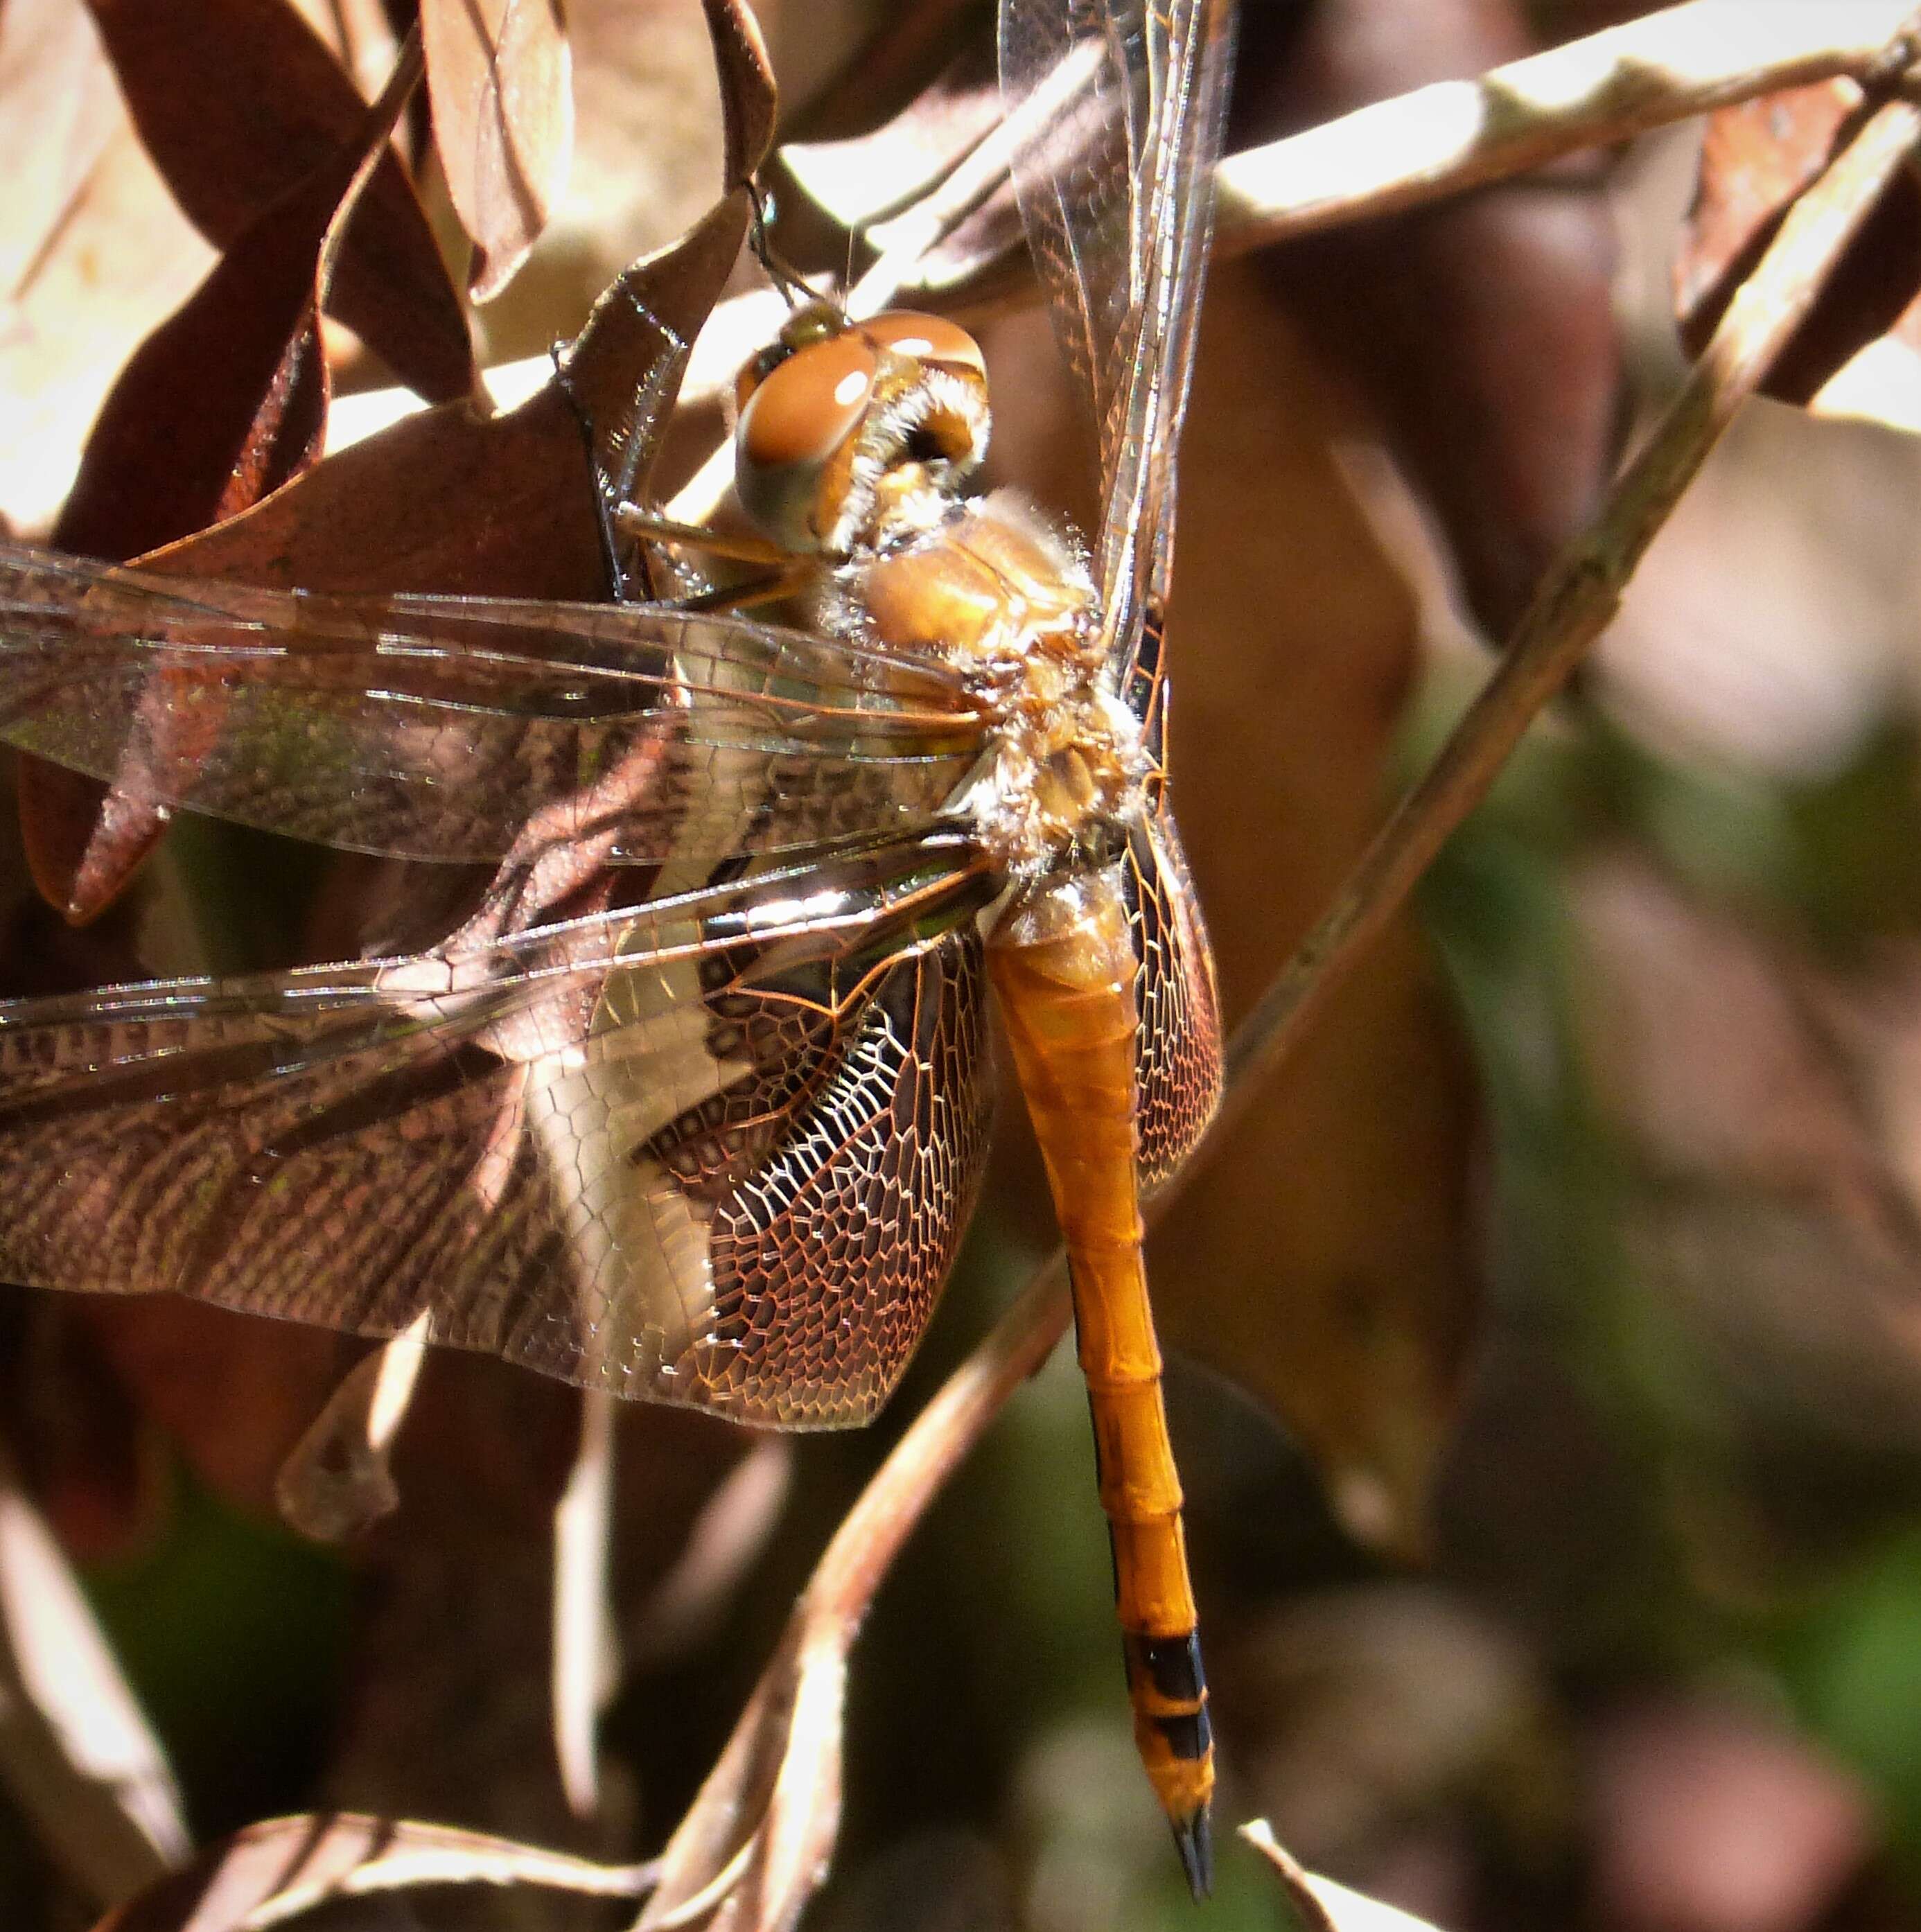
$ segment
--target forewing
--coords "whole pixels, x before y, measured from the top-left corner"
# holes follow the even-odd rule
[[[1033,260],[1048,295],[1060,350],[1082,396],[1106,475],[1107,426],[1126,382],[1122,343],[1137,302],[1129,196],[1149,108],[1147,70],[1137,44],[1139,7],[1111,7],[1100,0],[1001,0],[999,23],[1001,82],[1005,122],[1014,134],[1013,179]]]
[[[485,1351],[585,1385],[785,1424],[828,1426],[870,1414],[905,1365],[956,1247],[978,1174],[986,1130],[980,976],[971,916],[986,888],[965,846],[942,840],[886,846],[515,938],[476,951],[334,966],[225,982],[181,981],[0,1006],[0,1277],[108,1293],[178,1291],[230,1306],[371,1336],[396,1334],[425,1310],[433,1341]]]
[[[1104,652],[1139,716],[1149,711],[1159,669],[1140,662],[1142,617],[1157,623],[1171,564],[1176,447],[1189,390],[1199,298],[1211,229],[1213,166],[1220,148],[1231,58],[1231,22],[1226,0],[1001,0],[1002,82],[1011,115],[1038,91],[1051,87],[1071,104],[1055,119],[1037,115],[1017,151],[1015,178],[1036,264],[1048,289],[1064,357],[1082,383],[1096,426],[1104,496],[1096,573],[1103,588]]]
[[[910,832],[927,824],[979,754],[982,716],[958,679],[945,668],[794,631],[655,606],[572,604],[406,596],[344,597],[131,574],[23,547],[0,545],[0,734],[17,745],[166,805],[188,808],[336,846],[415,859],[485,862],[508,853],[529,820],[572,802],[613,863],[778,850],[846,835]]]

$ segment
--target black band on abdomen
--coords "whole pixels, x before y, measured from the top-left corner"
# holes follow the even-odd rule
[[[1130,1682],[1144,1681],[1165,1702],[1178,1705],[1196,1703],[1205,1694],[1205,1680],[1197,1631],[1190,1631],[1184,1636],[1157,1637],[1135,1632],[1124,1632],[1124,1646]]]

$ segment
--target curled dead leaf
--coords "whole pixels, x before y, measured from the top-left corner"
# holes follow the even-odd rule
[[[229,247],[266,207],[329,164],[362,130],[367,106],[333,53],[284,0],[216,0],[189,8],[154,8],[122,0],[92,0],[92,8],[140,136],[185,212],[216,247]],[[408,386],[434,401],[470,393],[475,376],[465,317],[413,187],[397,157],[383,157],[350,223],[331,290],[329,309],[365,340]]]
[[[347,1813],[285,1817],[248,1828],[208,1850],[189,1867],[153,1886],[107,1915],[95,1932],[263,1932],[332,1904],[428,1887],[476,1885],[620,1898],[641,1897],[653,1880],[652,1867],[602,1865],[480,1833]]]
[[[743,0],[702,0],[718,68],[724,139],[723,189],[730,194],[747,185],[760,172],[772,147],[778,112],[778,94],[771,62],[755,16]]]
[[[928,193],[998,125],[1002,111],[998,87],[984,40],[951,66],[883,125],[854,136],[831,140],[787,142],[777,151],[776,165],[820,209],[844,230],[863,230]]]
[[[437,149],[453,205],[475,247],[469,290],[477,303],[491,299],[515,273],[544,228],[568,175],[574,134],[571,58],[564,18],[556,0],[423,0],[420,16]]]
[[[181,573],[342,590],[408,588],[452,593],[581,599],[605,594],[605,568],[582,422],[590,426],[595,459],[603,476],[632,482],[635,454],[650,452],[676,392],[689,343],[734,261],[747,219],[744,196],[724,201],[683,241],[635,266],[607,292],[579,336],[560,356],[566,380],[551,379],[527,404],[502,417],[485,416],[464,400],[423,411],[329,459],[239,518],[173,546],[143,565]]]
[[[124,559],[233,517],[319,460],[330,389],[318,321],[356,206],[385,154],[388,137],[418,75],[417,56],[398,65],[382,100],[364,115],[359,134],[248,225],[192,298],[145,343],[119,379],[89,440],[77,482],[53,535],[54,547],[84,555]],[[166,826],[150,761],[192,758],[207,737],[182,744],[164,680],[145,710],[149,733],[108,790],[29,757],[20,762],[21,821],[35,883],[72,923],[88,923],[116,898]],[[210,707],[205,730],[218,724]]]
[[[98,36],[85,12],[62,0],[12,0],[0,17],[0,179],[8,184],[0,208],[0,514],[22,532],[45,530],[67,491],[89,427],[113,376],[134,348],[201,280],[213,256],[176,206],[132,128]]]
[[[1673,267],[1676,310],[1685,346],[1697,353],[1795,201],[1827,164],[1837,135],[1862,99],[1852,81],[1833,80],[1721,108],[1707,120],[1695,194]],[[1895,177],[1763,387],[1764,393],[1783,400],[1822,408],[1822,392],[1877,344],[1907,364],[1910,382],[1921,378],[1921,187],[1910,170]],[[1854,385],[1848,414],[1877,413],[1901,428],[1913,426],[1898,414],[1876,411]]]
[[[283,1463],[275,1485],[275,1501],[284,1520],[303,1534],[318,1541],[338,1542],[361,1534],[398,1504],[398,1492],[390,1467],[393,1443],[408,1411],[425,1353],[425,1316],[370,1353],[350,1371]]]
[[[1304,1869],[1275,1839],[1265,1820],[1256,1819],[1239,1827],[1241,1838],[1262,1855],[1275,1873],[1307,1932],[1436,1932],[1430,1922]]]

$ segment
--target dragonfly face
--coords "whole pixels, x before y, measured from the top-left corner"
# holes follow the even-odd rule
[[[1002,0],[1002,70],[1015,101],[1072,71],[1077,91],[1019,156],[1016,186],[1103,468],[1103,519],[1086,554],[1013,497],[960,498],[987,433],[980,351],[938,318],[801,314],[741,380],[737,434],[743,502],[781,543],[817,562],[821,625],[802,631],[672,607],[327,596],[132,575],[0,545],[0,720],[14,743],[104,778],[134,771],[152,799],[367,852],[497,866],[482,910],[431,952],[228,981],[174,982],[0,1005],[0,1277],[98,1292],[168,1292],[368,1335],[408,1328],[611,1392],[796,1427],[865,1420],[899,1380],[953,1258],[980,1178],[988,1127],[987,985],[1001,996],[1070,1249],[1143,1755],[1200,1879],[1211,1756],[1139,1244],[1138,1192],[1172,1171],[1206,1123],[1221,1066],[1211,964],[1166,796],[1160,632],[1170,562],[1173,481],[1228,52],[1223,0],[1064,6]],[[608,907],[582,887],[616,867],[646,868],[641,902]]]
[[[985,453],[988,429],[985,362],[978,346],[965,331],[942,318],[896,311],[854,324],[823,304],[800,311],[776,341],[743,369],[735,387],[737,488],[743,508],[770,536],[791,549],[844,556],[858,544],[873,545],[938,519]]]

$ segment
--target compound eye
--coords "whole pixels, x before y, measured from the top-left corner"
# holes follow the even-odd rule
[[[978,344],[967,332],[946,318],[910,311],[890,311],[858,325],[860,332],[877,345],[927,364],[967,371],[985,377],[985,361]]]
[[[743,508],[769,534],[797,548],[812,546],[815,496],[829,463],[859,427],[871,398],[878,367],[875,350],[860,334],[849,331],[798,348],[770,370],[746,399],[735,428],[737,486]]]

